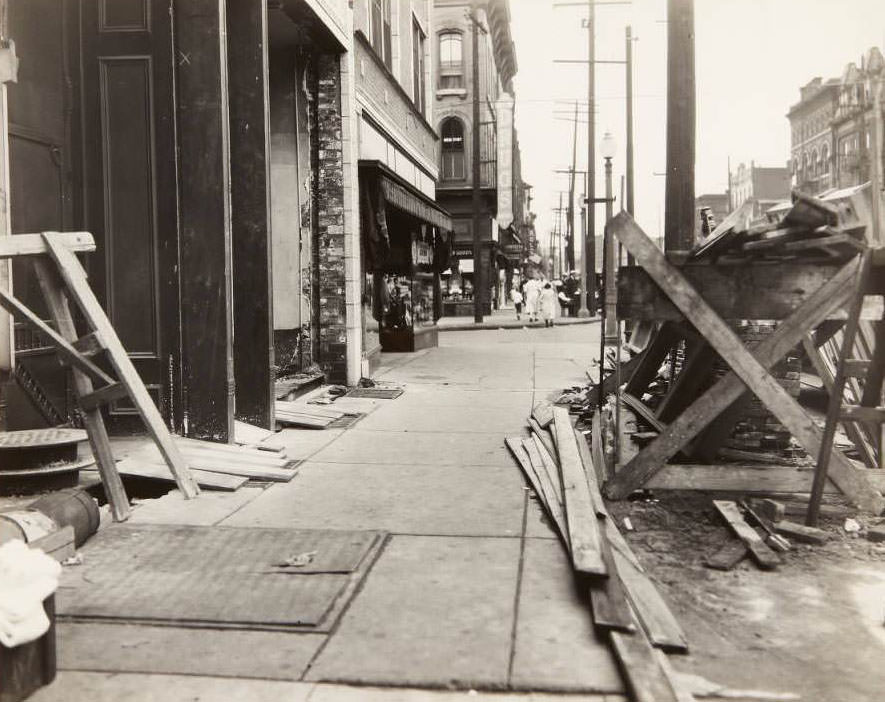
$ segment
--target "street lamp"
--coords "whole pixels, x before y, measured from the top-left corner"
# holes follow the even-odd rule
[[[616,318],[615,274],[617,262],[617,256],[613,237],[608,231],[607,223],[612,219],[613,213],[612,180],[612,158],[616,155],[617,145],[611,132],[606,132],[600,144],[600,153],[605,161],[605,186],[606,226],[604,230],[604,242],[603,265],[605,276],[605,318],[604,345],[616,345],[620,342]]]

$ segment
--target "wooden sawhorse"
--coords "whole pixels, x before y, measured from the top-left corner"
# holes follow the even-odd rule
[[[852,298],[859,267],[858,257],[844,264],[835,275],[809,296],[780,324],[773,334],[750,351],[690,283],[678,268],[669,261],[626,212],[621,212],[606,225],[675,306],[732,369],[662,429],[658,437],[641,450],[606,483],[605,492],[609,498],[621,499],[642,486],[672,457],[748,389],[754,393],[805,448],[812,455],[818,455],[822,439],[821,432],[802,408],[768,371],[809,333]],[[885,510],[885,499],[839,451],[832,451],[829,476],[845,495],[861,509],[878,514]]]
[[[142,381],[88,283],[86,273],[74,252],[93,252],[96,248],[92,235],[87,232],[44,232],[40,234],[23,234],[0,238],[0,259],[31,257],[40,286],[56,329],[51,328],[36,314],[10,293],[0,290],[0,306],[28,323],[50,340],[63,362],[71,366],[74,389],[114,519],[120,521],[127,519],[130,513],[129,503],[111,451],[109,437],[99,408],[114,400],[127,397],[133,402],[184,496],[189,499],[199,494],[199,489]],[[78,335],[69,306],[69,296],[76,302],[90,331],[82,337]],[[100,354],[104,355],[119,379],[113,379],[90,359]],[[97,389],[92,381],[100,381]]]

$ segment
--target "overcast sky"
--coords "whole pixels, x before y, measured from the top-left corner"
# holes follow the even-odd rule
[[[742,162],[766,166],[785,165],[789,157],[790,135],[786,112],[799,98],[799,87],[816,76],[839,77],[848,62],[857,62],[871,45],[885,46],[885,0],[695,0],[697,116],[696,193],[700,194],[726,191],[729,157],[733,169]],[[573,100],[579,100],[578,169],[586,169],[586,125],[587,64],[555,64],[553,59],[586,59],[588,33],[580,24],[587,15],[585,7],[553,7],[553,0],[510,0],[518,69],[515,80],[516,120],[522,151],[523,178],[534,186],[533,210],[538,214],[537,230],[540,241],[546,242],[560,191],[568,188],[567,176],[553,173],[571,164]],[[633,0],[632,5],[600,5],[596,7],[596,59],[623,60],[625,49],[625,26],[632,25],[634,38],[634,107],[636,218],[650,236],[663,235],[664,178],[654,174],[665,171],[666,90],[666,0]],[[625,145],[625,67],[602,64],[596,66],[596,144],[610,130],[619,144],[614,161],[615,196],[619,196]],[[597,197],[605,193],[598,149]],[[597,216],[597,233],[602,233],[602,206]]]

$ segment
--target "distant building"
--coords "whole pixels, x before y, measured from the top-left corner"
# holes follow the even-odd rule
[[[861,59],[860,66],[852,62],[845,67],[840,78],[823,79],[818,76],[800,89],[800,101],[791,107],[787,114],[791,127],[791,166],[793,187],[812,194],[820,194],[829,190],[862,184],[870,179],[872,132],[875,118],[869,80],[871,67],[877,71],[885,62],[879,48],[873,46]]]
[[[452,268],[443,281],[443,314],[473,314],[472,299],[474,294],[482,294],[484,313],[488,314],[506,293],[514,270],[518,270],[526,256],[520,230],[525,220],[518,139],[514,124],[514,95],[512,81],[517,69],[515,51],[510,32],[509,0],[434,0],[434,33],[430,38],[433,60],[433,120],[441,139],[440,168],[437,202],[452,215],[454,232]],[[479,167],[481,195],[480,236],[483,243],[480,261],[473,261],[473,179],[472,142],[474,130],[478,130],[480,145]],[[475,8],[479,30],[477,58],[472,51],[473,22],[470,11]],[[473,97],[475,86],[480,93],[480,123],[473,125]],[[475,270],[484,270],[484,290],[474,291]],[[475,59],[479,65],[479,85],[473,86],[472,73]]]
[[[791,176],[789,167],[758,167],[752,160],[749,166],[741,163],[734,172],[729,171],[729,211],[733,211],[748,201],[753,202],[753,218],[762,216],[767,209],[790,197]]]

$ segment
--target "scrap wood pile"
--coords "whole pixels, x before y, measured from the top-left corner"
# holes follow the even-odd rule
[[[793,204],[781,220],[751,225],[748,218],[753,206],[749,202],[731,214],[700,244],[692,252],[689,260],[697,261],[706,260],[730,263],[759,258],[772,259],[819,258],[830,261],[852,257],[863,247],[866,225],[859,221],[850,204],[843,202],[830,202],[794,191],[792,196]]]
[[[361,416],[356,412],[340,410],[325,406],[317,406],[299,402],[290,402],[277,400],[274,407],[276,421],[279,425],[313,429],[322,429],[333,428],[346,425],[355,417]]]
[[[175,441],[194,478],[200,487],[226,491],[237,490],[250,480],[266,482],[288,482],[297,474],[296,461],[287,456],[285,447],[271,440],[274,432],[237,421],[235,425],[235,443],[229,444],[175,437]],[[141,441],[135,448],[124,452],[125,456],[117,464],[117,470],[122,475],[137,478],[168,481],[173,479],[162,457],[154,444]]]
[[[691,699],[690,694],[683,689],[662,651],[685,653],[688,649],[685,636],[674,616],[609,515],[599,489],[603,458],[598,440],[591,451],[584,436],[575,430],[566,408],[542,404],[535,408],[529,420],[530,438],[512,436],[506,438],[506,443],[544,508],[570,557],[578,586],[588,592],[595,627],[609,642],[634,699],[642,702]]]

